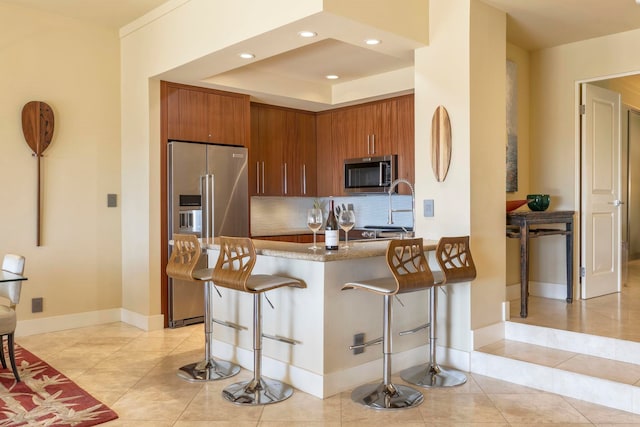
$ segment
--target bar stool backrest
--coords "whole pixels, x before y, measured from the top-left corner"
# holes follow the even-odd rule
[[[193,235],[175,234],[173,236],[174,242],[172,252],[166,267],[166,272],[168,276],[175,279],[193,281],[193,273],[195,269],[202,252],[197,236]]]
[[[436,259],[444,275],[444,280],[441,284],[464,282],[472,281],[476,276],[476,268],[471,253],[469,245],[469,236],[460,236],[458,237],[442,237],[439,241],[436,250]]]
[[[256,254],[253,242],[250,238],[236,237],[220,237],[220,253],[215,267],[213,273],[212,280],[217,285],[245,292],[252,292],[247,286],[247,282],[255,265],[256,259]]]
[[[388,265],[396,281],[398,287],[396,292],[405,292],[428,288],[434,285],[434,277],[424,254],[423,243],[423,238],[414,238],[412,239],[395,239],[390,241],[386,253]]]

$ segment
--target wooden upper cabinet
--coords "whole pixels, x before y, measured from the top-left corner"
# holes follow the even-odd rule
[[[253,178],[250,173],[250,195],[279,196],[284,194],[284,171],[282,162],[284,145],[282,140],[287,136],[282,132],[286,132],[287,118],[286,110],[271,108],[251,104],[251,140],[249,152],[249,170],[253,172]],[[255,180],[255,186],[252,185]]]
[[[218,142],[222,144],[232,145],[247,146],[248,141],[245,123],[249,120],[246,118],[248,98],[243,97],[212,94],[208,94],[207,98],[208,112],[208,128],[209,132],[208,136],[210,142]]]
[[[407,95],[397,98],[397,120],[395,126],[395,132],[397,144],[399,178],[403,178],[415,185],[415,142],[414,95]],[[410,194],[408,187],[401,184],[398,188],[399,194]]]
[[[314,113],[300,112],[295,112],[293,137],[285,140],[284,160],[285,166],[286,191],[284,195],[291,196],[315,196],[317,193],[317,169],[316,146],[316,121]]]
[[[259,104],[251,104],[251,142],[249,156],[250,160],[249,167],[250,193],[254,195],[271,196],[316,196],[316,145],[315,118],[313,114],[296,110]]]
[[[413,94],[374,102],[317,114],[318,174],[318,196],[348,196],[344,191],[344,174],[343,167],[345,158],[371,157],[398,154],[399,176],[414,183],[414,115]],[[402,186],[397,190],[403,194],[410,194],[407,186]]]
[[[317,175],[317,196],[326,196],[342,194],[342,180],[343,175],[342,166],[336,170],[336,164],[338,157],[337,153],[334,153],[334,147],[332,141],[332,125],[333,115],[331,111],[316,113],[316,143]],[[338,187],[340,192],[335,192]]]
[[[249,118],[249,97],[244,95],[164,82],[166,86],[167,126],[167,137],[171,140],[217,143],[227,145],[248,146]]]
[[[397,119],[397,108],[395,99],[391,99],[340,109],[333,112],[333,121],[332,138],[340,142],[339,146],[340,154],[344,158],[373,157],[395,154],[395,142],[393,136],[393,125]]]

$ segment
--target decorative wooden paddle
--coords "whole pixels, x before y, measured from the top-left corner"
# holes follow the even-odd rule
[[[49,105],[44,102],[38,101],[30,101],[23,107],[22,114],[22,127],[24,136],[27,143],[33,152],[37,159],[37,246],[41,246],[41,174],[40,159],[43,153],[50,144],[52,139],[54,128],[54,116],[53,111]]]
[[[441,105],[436,108],[433,115],[432,122],[432,168],[435,176],[438,182],[443,182],[447,175],[450,166],[452,146],[451,127],[449,116],[445,107]]]

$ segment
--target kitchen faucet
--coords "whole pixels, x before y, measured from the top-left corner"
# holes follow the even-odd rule
[[[413,186],[410,182],[405,179],[400,178],[395,180],[391,183],[388,191],[389,197],[388,220],[388,224],[393,224],[393,212],[412,212],[412,231],[411,236],[415,235],[415,194]],[[400,183],[404,183],[409,186],[411,193],[411,210],[405,209],[393,209],[392,204],[392,197],[393,191]],[[409,232],[403,227],[407,236],[409,236]]]

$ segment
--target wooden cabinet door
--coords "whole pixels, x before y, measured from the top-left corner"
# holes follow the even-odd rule
[[[407,95],[397,99],[397,121],[395,121],[397,146],[399,178],[403,178],[414,184],[415,182],[415,149],[414,108],[414,95]],[[401,194],[411,194],[407,186],[402,185],[397,188]]]
[[[169,87],[168,107],[168,139],[175,140],[203,142],[208,141],[207,94],[203,91]]]
[[[335,169],[333,157],[337,158],[337,155],[333,153],[332,136],[332,112],[329,111],[316,114],[316,143],[317,175],[317,195],[323,197],[332,195],[334,191],[334,181],[342,182],[341,178],[343,174],[342,168]]]
[[[249,157],[248,166],[248,174],[249,196],[257,196],[262,194],[263,190],[263,186],[261,149],[260,132],[260,108],[252,104],[250,107],[250,142],[248,152]]]
[[[397,118],[397,101],[394,99],[374,103],[370,106],[367,112],[368,144],[370,156],[384,156],[397,153],[397,146],[395,133]]]
[[[291,196],[314,196],[317,194],[316,185],[317,174],[316,147],[316,121],[314,113],[295,112],[293,129],[295,130],[293,138],[287,139],[287,144],[284,150],[284,160],[286,167],[287,190],[286,195]]]
[[[253,195],[274,196],[280,196],[284,194],[284,178],[283,155],[284,139],[286,139],[287,119],[287,111],[276,108],[270,108],[259,105],[251,105],[251,123],[250,170],[250,191]]]
[[[207,95],[208,116],[208,130],[209,128],[208,141],[210,142],[228,145],[246,146],[246,135],[245,122],[246,100],[241,97],[235,96],[229,96],[211,93]]]

